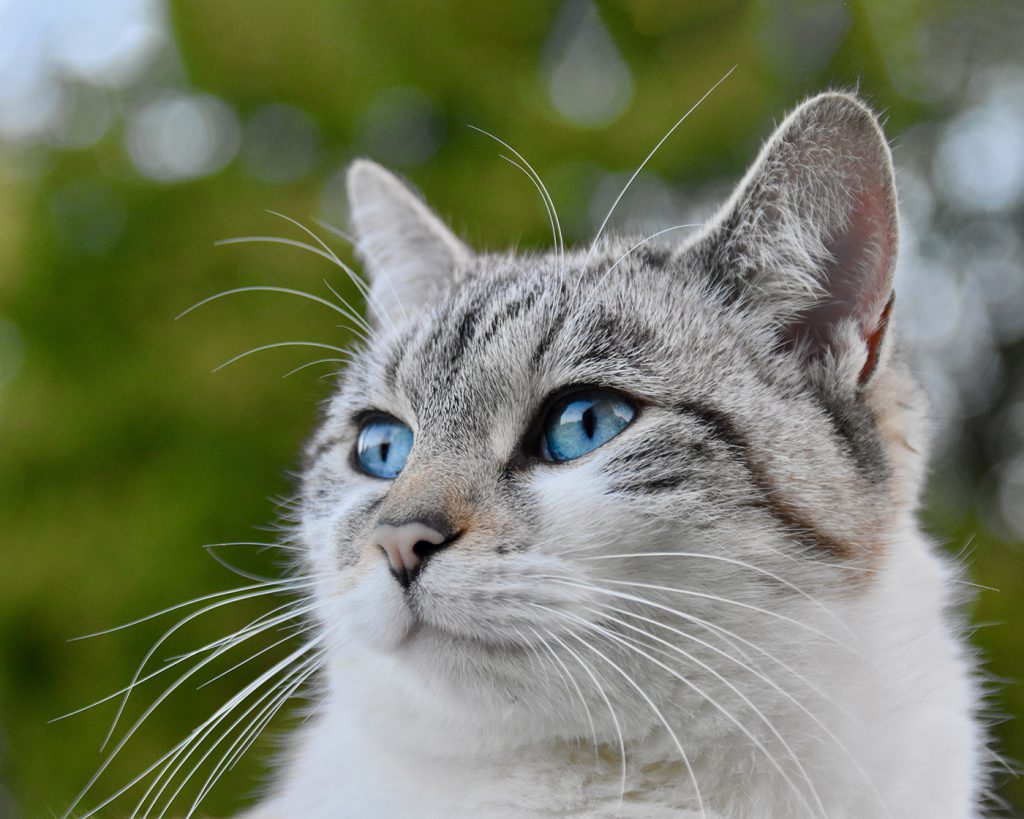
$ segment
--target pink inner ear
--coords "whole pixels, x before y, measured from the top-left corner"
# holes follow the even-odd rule
[[[852,275],[859,294],[856,305],[855,312],[865,339],[874,334],[882,323],[882,315],[888,311],[891,305],[892,278],[895,260],[895,203],[890,200],[884,185],[872,185],[855,197],[855,205],[851,218],[851,226],[861,247],[859,251],[860,260],[850,260],[861,269]]]
[[[871,371],[877,364],[877,356],[888,319],[896,243],[894,205],[882,180],[864,180],[866,184],[862,190],[851,194],[852,207],[846,220],[826,242],[830,258],[826,263],[822,282],[824,290],[819,302],[805,311],[786,333],[790,340],[809,342],[812,350],[822,351],[835,347],[837,325],[849,319],[855,321],[861,337],[868,346]],[[861,383],[869,376],[862,372]]]

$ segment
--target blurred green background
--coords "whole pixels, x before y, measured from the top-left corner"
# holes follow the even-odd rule
[[[528,158],[548,184],[570,238],[586,242],[630,173],[679,116],[734,64],[737,70],[667,142],[618,208],[613,226],[650,232],[707,215],[738,177],[776,121],[804,95],[832,86],[856,87],[884,113],[899,165],[905,241],[899,276],[901,327],[910,353],[934,400],[937,455],[926,499],[926,525],[980,585],[969,608],[987,673],[1003,681],[991,698],[1001,753],[1024,759],[1024,656],[1024,286],[1022,216],[1024,197],[1024,16],[1020,2],[644,0],[492,3],[200,0],[0,0],[0,817],[60,815],[103,759],[97,749],[115,710],[111,703],[52,725],[47,721],[121,688],[173,615],[78,643],[67,638],[117,625],[178,602],[243,584],[200,547],[216,541],[272,541],[276,502],[292,490],[287,472],[327,390],[327,364],[280,376],[323,353],[297,347],[265,351],[211,374],[217,364],[251,347],[281,341],[345,342],[350,338],[323,307],[290,296],[254,292],[215,302],[177,322],[173,317],[200,298],[234,287],[271,284],[329,295],[323,280],[355,299],[339,270],[312,254],[280,245],[213,246],[220,239],[253,234],[306,239],[298,228],[266,211],[279,211],[321,232],[315,220],[345,226],[342,171],[352,156],[369,155],[406,174],[467,239],[484,247],[541,246],[550,241],[546,216],[532,187],[471,124],[496,133]],[[253,677],[240,670],[197,690],[191,684],[151,717],[83,803],[85,809],[128,782]],[[258,599],[222,607],[182,629],[160,656],[172,656],[237,628],[271,607]],[[275,745],[265,738],[203,803],[212,816],[236,811],[253,794]],[[1009,813],[1024,811],[1024,784],[1006,774],[998,783]],[[133,720],[161,688],[146,687],[127,710]],[[137,791],[101,811],[104,816],[128,815]],[[344,258],[352,258],[344,242],[323,233]],[[252,662],[265,669],[276,649]]]

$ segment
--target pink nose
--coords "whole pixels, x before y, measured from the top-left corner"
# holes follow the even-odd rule
[[[422,522],[410,522],[400,525],[379,524],[373,533],[374,541],[388,557],[391,570],[402,586],[407,588],[422,568],[427,559],[446,545],[451,539]]]

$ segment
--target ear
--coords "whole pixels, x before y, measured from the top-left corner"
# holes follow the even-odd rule
[[[409,188],[381,166],[368,160],[360,159],[352,163],[347,174],[347,188],[352,226],[357,240],[357,252],[362,258],[371,280],[370,310],[381,321],[394,321],[408,316],[431,301],[467,267],[472,253]]]
[[[777,320],[781,342],[812,362],[842,369],[841,377],[860,386],[868,382],[884,356],[886,330],[892,303],[892,286],[898,236],[897,210],[891,153],[874,113],[852,95],[828,92],[803,103],[780,126],[760,154],[757,161],[698,246],[704,264],[734,286],[743,300],[769,312]]]

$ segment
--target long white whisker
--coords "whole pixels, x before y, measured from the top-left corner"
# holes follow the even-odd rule
[[[621,776],[619,804],[617,813],[621,812],[623,800],[625,796],[627,773],[627,763],[624,737],[618,717],[596,673],[576,651],[572,649],[569,645],[551,630],[545,628],[544,630],[548,637],[560,645],[568,654],[574,658],[593,683],[608,711],[617,734],[621,764]]]
[[[217,246],[248,243],[264,243],[281,244],[306,250],[337,265],[354,281],[365,287],[361,279],[331,251],[327,252],[303,242],[282,237],[264,236],[251,236],[221,240],[215,243]],[[328,285],[332,292],[338,300],[341,306],[326,302],[332,309],[339,312],[352,322],[366,334],[372,333],[372,329],[368,323],[352,305]],[[365,340],[366,336],[358,332],[354,326],[347,328]],[[205,302],[201,302],[187,309],[186,313],[192,311]],[[303,295],[318,300],[318,298],[309,294]],[[303,291],[293,291],[301,295]],[[287,292],[291,289],[281,288]]]
[[[168,660],[158,669],[144,676],[134,679],[132,683],[102,698],[62,716],[50,721],[55,722],[91,709],[100,705],[128,694],[134,689],[174,667],[196,656],[216,649],[240,635],[236,632],[228,637],[215,640],[199,648]],[[279,607],[275,612],[284,607]],[[106,741],[110,741],[108,736]]]
[[[596,727],[591,711],[579,685],[567,666],[543,636],[531,626],[529,629],[548,652],[564,673],[565,677],[570,683],[582,705],[590,727],[595,755],[595,761],[600,764],[600,755]]]
[[[268,699],[276,700],[275,694],[283,688],[287,688],[289,681],[302,672],[312,663],[316,663],[321,655],[316,654],[302,662],[295,668],[285,671],[281,679],[271,685],[268,690],[261,695],[229,726],[222,732],[220,736],[197,761],[166,801],[163,809],[158,816],[163,817],[172,804],[194,773],[198,770],[213,751],[251,713]],[[150,805],[144,812],[145,817],[151,815],[163,793],[184,766],[193,753],[197,751],[205,739],[210,736],[234,709],[229,709],[213,722],[199,735],[195,736],[186,748],[180,749],[186,752],[178,758],[169,761],[139,802],[136,811],[140,810],[148,799]],[[165,781],[157,791],[149,796],[161,779]],[[192,809],[198,804],[205,792],[201,792]]]
[[[332,256],[348,276],[357,289],[362,293],[367,304],[382,322],[394,330],[394,325],[368,283],[346,264],[342,262],[332,251]],[[355,249],[359,246],[355,238],[343,231],[319,219],[314,219],[315,224],[351,245]],[[408,316],[405,312],[404,307],[400,301],[396,301],[402,313],[404,319],[408,321]],[[370,257],[373,262],[379,265],[367,251],[364,246],[358,250]]]
[[[185,660],[216,647],[225,641],[225,638],[221,638],[199,649],[197,649],[170,661],[164,666],[151,674],[133,680],[131,684],[98,700],[52,719],[50,723],[60,721],[79,714],[124,695],[143,683]],[[208,595],[203,598],[170,608],[144,619],[150,619],[172,610],[206,599],[210,599],[213,595]],[[224,602],[226,603],[237,602],[235,598]],[[286,593],[288,589],[281,590],[277,592]],[[126,627],[135,623],[130,623],[118,628]]]
[[[591,609],[593,613],[603,615],[605,611],[612,611],[666,630],[692,641],[718,654],[764,682],[791,702],[822,729],[858,770],[865,782],[874,793],[886,814],[892,815],[873,780],[853,754],[828,727],[825,723],[791,694],[766,675],[717,647],[689,633],[631,611],[614,606],[605,606],[601,610]],[[644,632],[647,636],[671,646],[668,642],[660,640],[648,632]],[[623,626],[629,626],[619,621]]]
[[[333,261],[332,255],[302,241],[277,236],[255,235],[254,236],[234,237],[215,241],[214,246],[225,246],[237,244],[262,243],[280,244],[305,250],[323,258],[328,261]]]
[[[176,689],[201,669],[230,649],[234,645],[228,644],[202,660],[168,687],[143,713],[106,758],[83,788],[76,796],[63,815],[62,819],[69,819],[73,811],[143,723]],[[258,686],[284,664],[288,663],[315,644],[314,640],[277,664],[269,671],[264,673],[228,703],[232,708],[239,697],[247,696],[254,686]],[[170,754],[167,754],[124,787],[85,814],[79,819],[87,819],[109,804],[151,772]],[[283,615],[280,622],[289,619],[289,615]],[[203,727],[193,731],[193,736]]]
[[[292,675],[291,681],[277,687],[279,692],[257,715],[250,726],[245,729],[226,751],[223,758],[208,777],[186,814],[186,819],[192,816],[202,801],[225,772],[232,769],[260,735],[270,721],[295,694],[302,685],[318,670],[324,655],[321,651],[300,668],[299,673]]]
[[[684,612],[637,595],[593,585],[579,585],[592,592],[632,602],[659,610],[702,627],[714,634],[722,636],[735,648],[732,640],[739,642],[770,660],[805,685],[820,698],[851,719],[850,712],[804,675],[765,649],[722,626],[689,613]],[[578,581],[569,578],[561,578],[566,581],[577,585]]]
[[[589,261],[611,217],[619,203],[634,181],[644,169],[647,164],[664,143],[697,108],[735,71],[737,66],[733,66],[685,113],[659,141],[634,172],[616,198],[601,224],[590,247],[584,268]]]
[[[366,283],[345,263],[335,253],[318,235],[296,220],[281,213],[272,210],[268,212],[291,223],[313,238],[320,247],[316,247],[301,241],[275,236],[253,236],[228,239],[215,242],[217,246],[234,244],[259,242],[281,244],[305,250],[333,263],[343,271],[367,300],[368,305],[384,323],[390,324],[388,317],[375,301]],[[351,305],[339,297],[339,300],[351,310]]]
[[[101,746],[101,751],[105,748],[112,736],[127,705],[131,693],[138,684],[138,680],[148,662],[155,654],[158,649],[175,633],[186,624],[209,612],[229,604],[265,595],[268,591],[255,591],[237,597],[219,601],[190,614],[180,620],[159,638],[148,651],[139,665],[131,681],[124,694],[118,710]],[[278,608],[285,609],[293,604],[289,602]],[[245,633],[251,625],[242,629],[240,633]]]
[[[212,372],[216,372],[236,362],[253,354],[263,351],[276,348],[299,346],[314,347],[322,349],[326,349],[343,355],[348,352],[342,348],[332,345],[314,342],[294,341],[287,341],[263,345],[249,350],[234,357],[226,361],[214,368]]]
[[[130,819],[134,819],[140,812],[146,817],[151,816],[160,797],[189,758],[209,735],[226,719],[230,712],[225,712],[197,733],[191,733],[183,744],[178,745],[174,754],[165,763],[144,792],[130,815]],[[245,711],[239,721],[254,709],[277,689],[278,683],[272,683],[268,691],[261,695],[250,708]],[[166,811],[184,784],[170,796],[161,815]],[[286,672],[283,679],[287,679],[291,672]],[[237,723],[237,721],[226,730],[231,730]]]
[[[827,812],[811,779],[798,756],[774,725],[754,703],[734,685],[708,665],[695,656],[670,642],[597,609],[588,609],[593,613],[666,646],[688,661],[698,665],[717,679],[740,698],[765,724],[791,758],[810,789],[815,802],[822,815],[827,818]],[[672,670],[634,646],[635,650],[670,673],[708,702],[735,725],[762,753],[773,767],[777,770],[801,801],[810,809],[805,796],[770,752],[768,748],[727,709],[713,697],[683,675]],[[600,629],[613,639],[630,639],[604,629],[594,623],[593,628]]]
[[[114,627],[71,638],[69,638],[69,642],[77,641],[110,634],[134,626],[188,606],[237,593],[266,587],[271,584],[261,582],[261,583],[236,588],[209,594],[171,606],[154,613]],[[291,578],[272,581],[274,585],[297,582]]]
[[[295,637],[299,634],[303,633],[305,629],[289,634],[284,637],[257,651],[240,661],[234,664],[224,671],[219,673],[197,686],[197,690],[201,689],[230,674],[245,665]]]
[[[633,587],[684,595],[726,604],[762,614],[783,621],[812,633],[844,649],[865,662],[871,662],[864,655],[852,646],[839,640],[834,636],[820,630],[809,624],[783,614],[759,607],[753,604],[743,602],[700,591],[633,581],[616,580],[607,578],[588,578],[595,583],[604,583],[622,586]],[[571,582],[562,578],[558,578],[561,583]]]
[[[349,312],[328,300],[310,293],[291,288],[266,285],[253,285],[229,289],[207,297],[192,305],[177,315],[174,320],[178,320],[207,304],[228,296],[248,292],[269,292],[289,294],[309,300],[327,307],[347,319],[354,320],[355,314]]]
[[[302,370],[316,365],[328,363],[336,363],[347,364],[351,362],[351,358],[321,358],[303,364],[290,370],[282,376],[282,379],[287,378],[297,373]]]
[[[600,657],[626,680],[629,685],[638,693],[662,724],[672,739],[688,772],[694,787],[694,791],[703,819],[707,819],[706,811],[698,782],[694,771],[687,755],[675,732],[662,712],[638,683],[616,663],[593,645],[584,640],[573,631],[570,636],[582,645]],[[577,618],[568,614],[539,604],[530,604],[562,619],[575,620],[588,627],[592,626],[581,618]]]
[[[681,551],[673,552],[646,552],[592,555],[576,558],[579,560],[592,561],[596,560],[665,557],[680,557],[716,561],[732,565],[762,574],[789,589],[810,602],[822,611],[852,638],[856,640],[856,635],[849,626],[831,609],[820,600],[803,589],[775,573],[745,561],[722,555]]]
[[[469,125],[470,128],[492,139],[507,149],[520,161],[534,181],[547,207],[550,207],[550,213],[553,218],[557,234],[556,241],[556,248],[559,254],[560,266],[564,267],[564,241],[561,226],[553,200],[539,175],[529,162],[515,149],[509,144],[492,133],[473,125]]]
[[[602,275],[595,285],[590,289],[590,293],[584,306],[588,304],[599,294],[604,283],[615,269],[638,249],[661,235],[677,230],[701,226],[697,224],[682,224],[666,228],[649,235],[637,242],[616,260]],[[585,265],[581,270],[577,282],[577,290],[586,270]]]
[[[517,161],[503,154],[499,154],[500,158],[508,162],[525,174],[537,190],[540,195],[548,216],[552,234],[552,238],[557,250],[558,247],[558,238],[553,210],[540,185],[531,173]]]

